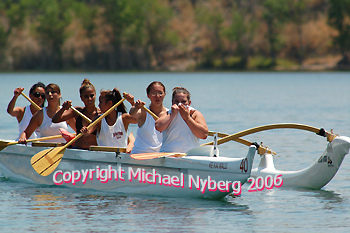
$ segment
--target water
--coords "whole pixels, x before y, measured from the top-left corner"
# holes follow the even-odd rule
[[[342,165],[332,181],[320,190],[315,190],[275,188],[258,192],[248,192],[248,186],[244,185],[241,196],[229,196],[223,200],[189,199],[185,197],[171,198],[156,196],[126,195],[88,190],[78,190],[61,187],[51,187],[20,183],[0,177],[0,232],[25,232],[29,231],[50,232],[111,232],[116,231],[139,232],[306,232],[348,232],[350,225],[350,162],[346,156]],[[73,105],[83,105],[79,97],[78,90],[83,79],[88,77],[98,90],[118,87],[122,92],[129,92],[139,99],[149,102],[145,93],[146,85],[155,80],[162,81],[167,88],[165,106],[170,107],[171,99],[171,88],[178,86],[186,87],[191,93],[192,105],[204,114],[210,130],[228,133],[235,133],[250,128],[272,123],[298,123],[331,130],[340,135],[350,136],[350,120],[349,101],[350,73],[301,73],[120,73],[64,74],[46,73],[0,74],[0,94],[0,139],[14,139],[17,135],[17,121],[6,113],[6,109],[16,87],[23,86],[27,95],[32,84],[41,81],[47,84],[52,82],[58,84],[62,91],[62,100],[72,100]],[[282,129],[262,132],[244,137],[251,141],[263,142],[279,154],[275,158],[275,168],[282,170],[298,170],[306,167],[315,162],[327,146],[326,139],[309,132],[289,129]],[[220,154],[229,157],[241,157],[247,153],[247,147],[231,141],[219,146]],[[18,97],[17,106],[23,106],[29,103],[22,97]],[[258,166],[259,158],[257,154],[253,165]],[[136,132],[136,127],[131,125],[130,130]]]

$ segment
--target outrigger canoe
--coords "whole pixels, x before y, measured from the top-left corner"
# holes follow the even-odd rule
[[[44,176],[37,173],[31,165],[31,158],[36,154],[51,147],[41,147],[42,143],[34,143],[30,146],[20,145],[9,145],[0,152],[0,171],[6,178],[31,183],[49,185],[56,185],[76,188],[111,191],[121,193],[146,194],[176,197],[187,197],[219,199],[231,193],[240,194],[241,187],[250,176],[252,165],[256,150],[255,145],[249,146],[247,157],[237,158],[202,156],[211,150],[211,146],[202,147],[187,154],[168,153],[136,154],[130,155],[125,153],[105,151],[92,151],[67,148],[58,166],[51,174]]]
[[[319,189],[325,185],[334,177],[350,147],[350,138],[336,135],[314,127],[296,124],[273,124],[249,129],[232,135],[216,134],[222,138],[193,149],[184,154],[174,153],[149,153],[129,155],[118,149],[114,151],[102,151],[102,148],[96,148],[92,151],[73,149],[67,147],[73,140],[63,146],[54,147],[40,143],[34,143],[30,146],[19,145],[15,142],[7,142],[3,141],[0,153],[0,172],[7,178],[36,184],[55,185],[77,188],[111,191],[115,192],[159,195],[175,197],[197,197],[219,199],[231,193],[239,196],[243,184],[252,178],[257,181],[259,177],[281,177],[281,187],[289,187]],[[293,128],[307,130],[327,138],[328,144],[326,150],[314,165],[299,171],[286,171],[276,170],[273,163],[273,151],[256,143],[252,143],[239,137],[274,128]],[[247,157],[237,158],[220,157],[216,149],[218,145],[228,141],[235,141],[249,146]],[[262,159],[257,169],[252,169],[252,164],[257,149]]]

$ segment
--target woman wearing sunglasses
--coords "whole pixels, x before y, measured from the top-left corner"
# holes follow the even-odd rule
[[[14,90],[14,95],[8,105],[7,112],[12,116],[17,118],[19,130],[19,136],[17,137],[17,141],[21,133],[25,130],[29,123],[32,117],[38,110],[38,109],[31,104],[24,107],[15,107],[15,106],[17,99],[24,89],[25,88],[19,87]],[[45,98],[45,85],[41,82],[39,82],[35,84],[30,88],[29,95],[30,99],[34,102],[39,106],[43,107],[44,106]],[[31,139],[40,137],[40,133],[38,130],[34,131],[30,138]]]
[[[20,143],[26,143],[26,141],[33,133],[38,127],[42,138],[43,137],[52,136],[61,134],[60,131],[61,128],[68,130],[68,123],[72,129],[75,130],[75,124],[74,120],[68,120],[64,122],[58,123],[53,123],[52,118],[56,113],[56,112],[60,110],[60,101],[61,95],[59,85],[51,83],[45,87],[45,92],[47,103],[48,101],[48,106],[37,112],[31,119],[29,124],[26,129],[22,133],[18,141]],[[57,139],[47,140],[47,142],[55,142],[62,143],[67,142],[62,138]]]
[[[81,86],[79,90],[81,99],[85,106],[86,107],[74,107],[79,111],[90,119],[95,119],[100,113],[100,109],[95,106],[96,93],[94,85],[88,79],[84,79]],[[69,107],[71,107],[71,101],[65,101],[63,104],[61,109],[56,113],[52,119],[52,122],[57,123],[71,119],[75,119],[76,133],[79,134],[82,127],[84,126],[88,126],[89,122],[84,119]],[[74,143],[74,148],[84,149],[88,149],[92,145],[97,145],[96,138],[96,131],[91,134],[85,134]]]

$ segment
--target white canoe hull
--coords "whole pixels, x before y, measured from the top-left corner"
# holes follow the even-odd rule
[[[342,136],[340,137],[336,137],[332,142],[328,143],[326,150],[314,164],[304,169],[297,171],[283,171],[275,169],[273,158],[272,154],[266,154],[261,157],[260,165],[256,168],[252,169],[251,176],[256,180],[258,176],[264,178],[270,174],[273,178],[277,175],[282,175],[283,183],[282,187],[304,188],[313,189],[320,189],[330,182],[337,172],[345,156],[345,155],[349,153],[350,143],[350,138]]]
[[[238,184],[243,185],[249,178],[256,149],[254,145],[249,148],[247,157],[241,158],[214,157],[200,156],[170,157],[166,157],[144,160],[137,160],[132,158],[127,154],[117,154],[113,152],[90,151],[71,149],[66,150],[62,160],[55,171],[51,174],[47,176],[42,176],[36,173],[31,165],[30,160],[33,155],[47,148],[41,147],[35,147],[20,145],[12,145],[0,151],[0,171],[6,178],[38,184],[53,185],[60,185],[73,188],[79,188],[110,191],[114,192],[158,195],[174,197],[198,197],[219,199],[235,191],[238,195]],[[236,182],[236,189],[232,188],[232,182]],[[242,162],[243,161],[244,169],[242,169]]]

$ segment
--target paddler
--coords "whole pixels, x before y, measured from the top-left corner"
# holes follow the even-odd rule
[[[174,87],[172,95],[172,105],[171,110],[161,115],[159,119],[155,123],[155,127],[158,131],[163,132],[163,139],[161,148],[159,152],[175,152],[184,153],[189,150],[195,147],[199,146],[199,139],[206,139],[208,135],[208,128],[204,117],[201,112],[191,107],[190,93],[186,88],[180,87]]]
[[[7,111],[11,116],[16,117],[16,118],[18,122],[19,134],[17,140],[21,134],[27,127],[32,117],[39,109],[37,108],[32,104],[28,105],[24,107],[15,107],[16,102],[20,94],[23,92],[24,88],[20,87],[19,87],[14,90],[14,95],[8,105]],[[37,106],[42,107],[44,106],[45,98],[45,86],[42,82],[38,82],[31,87],[29,93],[29,97]],[[31,139],[37,138],[41,136],[39,130],[35,130],[32,134],[30,138]]]
[[[137,100],[134,106],[129,111],[130,115],[137,119],[138,126],[136,138],[131,154],[142,153],[159,152],[160,148],[162,144],[162,133],[155,129],[155,119],[142,107],[146,104],[140,100]],[[150,99],[151,103],[148,108],[150,110],[159,118],[160,114],[164,114],[169,110],[163,106],[163,101],[165,97],[166,93],[164,84],[158,81],[153,81],[146,89],[147,97]]]
[[[59,86],[56,84],[50,83],[45,88],[45,96],[48,103],[48,106],[39,111],[32,117],[28,126],[20,136],[18,141],[25,144],[27,139],[31,136],[36,129],[39,128],[41,137],[45,137],[49,136],[60,135],[60,127],[68,131],[68,124],[75,131],[75,122],[71,119],[67,121],[59,123],[53,123],[52,118],[60,108],[60,102],[61,94]],[[55,139],[47,140],[47,142],[53,142],[62,143],[66,142],[64,138]]]
[[[132,133],[128,136],[127,133],[129,124],[136,124],[138,121],[127,113],[125,105],[122,103],[117,107],[116,111],[113,111],[100,121],[97,125],[93,127],[88,131],[86,126],[82,127],[81,132],[84,133],[89,133],[94,132],[97,128],[97,133],[96,137],[98,146],[103,146],[125,148],[127,153],[130,153],[134,144],[135,139]],[[103,90],[100,92],[99,103],[99,107],[102,113],[103,113],[110,109],[114,105],[122,99],[122,97],[118,89],[114,88],[113,90]],[[131,94],[126,94],[125,97],[131,105],[134,105],[134,98]]]
[[[94,86],[89,79],[84,79],[79,90],[80,97],[85,106],[86,107],[76,107],[74,108],[80,112],[91,120],[97,118],[101,112],[99,108],[95,106],[96,95],[96,91]],[[56,113],[52,119],[52,122],[57,123],[71,119],[75,119],[76,133],[79,134],[83,126],[88,126],[91,121],[89,122],[86,120],[71,108],[72,104],[71,101],[65,101],[63,104],[61,109]],[[87,149],[91,146],[97,146],[96,137],[96,130],[90,134],[86,133],[74,143],[74,148]]]

